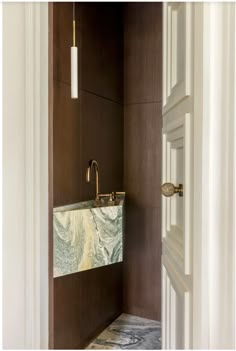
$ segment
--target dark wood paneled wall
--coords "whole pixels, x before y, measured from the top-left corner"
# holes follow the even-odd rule
[[[85,173],[88,161],[93,157],[98,161],[100,168],[101,191],[106,192],[123,189],[123,47],[122,24],[122,8],[121,4],[85,3],[76,3],[77,37],[77,45],[79,49],[79,100],[72,100],[70,96],[70,48],[72,44],[72,3],[54,3],[49,5],[51,10],[49,26],[51,31],[50,50],[53,61],[50,66],[53,73],[49,85],[52,90],[50,98],[52,128],[50,138],[53,143],[51,147],[53,151],[53,168],[50,172],[50,179],[53,179],[53,205],[57,206],[95,198],[95,186],[94,179],[90,185],[85,182]],[[72,349],[84,347],[99,331],[105,327],[122,312],[122,263],[91,270],[54,279],[54,283],[50,290],[51,311],[51,334],[50,347],[61,349]],[[50,255],[52,255],[52,223],[50,223]],[[50,271],[50,281],[53,281],[51,266]]]
[[[70,48],[72,45],[72,14],[73,12],[72,3],[53,3],[53,10],[53,82],[54,96],[53,105],[54,109],[53,116],[53,180],[54,190],[53,194],[54,206],[58,206],[72,203],[80,201],[81,195],[81,179],[83,172],[81,168],[81,152],[80,137],[81,131],[80,127],[81,123],[81,73],[80,64],[78,69],[79,83],[79,99],[71,99],[70,74]],[[80,44],[78,47],[78,60],[81,61],[81,54],[82,48]],[[77,26],[77,41],[81,42],[81,34]],[[76,6],[76,18],[79,18],[79,8]]]
[[[54,328],[55,340],[54,345],[55,349],[79,349],[83,348],[118,316],[122,308],[122,295],[120,290],[122,283],[122,267],[119,263],[99,268],[93,269],[75,274],[68,275],[63,277],[55,278],[54,286],[55,292],[54,297],[55,311]]]
[[[161,101],[162,79],[161,75],[162,69],[162,3],[126,3],[124,7],[124,133],[124,187],[127,194],[126,219],[126,229],[123,274],[124,278],[124,312],[160,321],[161,315],[161,198],[160,194],[161,174]]]
[[[82,47],[81,68],[82,85],[81,90],[82,94],[81,99],[81,133],[80,137],[81,159],[81,167],[85,172],[89,159],[94,158],[98,161],[100,168],[100,191],[106,193],[123,188],[123,58],[122,5],[118,3],[79,3],[80,15],[79,19],[82,37],[81,43]],[[84,172],[81,178],[82,182],[81,191],[81,199],[84,200],[95,197],[95,177],[93,177],[93,183],[89,185],[85,183]]]
[[[94,176],[90,185],[85,182],[85,174],[88,161],[93,157],[99,162],[101,177],[100,175],[101,191],[106,192],[122,189],[123,185],[123,44],[122,21],[122,4],[102,3],[76,3],[77,35],[77,43],[79,50],[79,99],[73,100],[70,96],[70,48],[72,44],[72,3],[55,3],[53,7],[54,17],[53,29],[54,79],[54,119],[53,123],[54,177],[54,206],[58,206],[94,198],[95,194]]]

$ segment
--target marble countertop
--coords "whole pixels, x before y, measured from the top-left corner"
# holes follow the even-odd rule
[[[115,203],[112,204],[108,203],[107,199],[102,199],[99,205],[97,204],[95,200],[93,200],[85,201],[67,205],[56,207],[54,207],[53,212],[53,213],[60,212],[77,210],[81,209],[85,209],[98,208],[107,207],[112,206],[110,207],[118,206],[122,206],[124,203],[125,196],[124,195],[121,195],[117,196]]]

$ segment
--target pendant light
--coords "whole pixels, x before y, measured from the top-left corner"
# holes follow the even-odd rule
[[[78,98],[78,49],[76,46],[76,31],[75,12],[75,4],[73,1],[73,45],[71,48],[71,98],[74,99]]]

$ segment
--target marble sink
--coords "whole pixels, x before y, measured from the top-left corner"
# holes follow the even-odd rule
[[[54,260],[54,277],[57,277],[99,267],[123,261],[123,212],[124,196],[120,196],[112,206],[105,203],[99,206],[93,200],[54,208],[53,212]]]

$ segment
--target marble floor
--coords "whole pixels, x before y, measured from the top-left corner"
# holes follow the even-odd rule
[[[131,350],[156,350],[161,349],[161,323],[159,322],[126,314],[122,314],[110,325],[94,340],[88,345],[87,349],[124,349]]]

